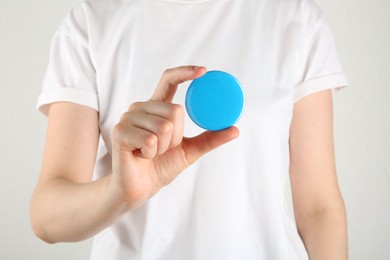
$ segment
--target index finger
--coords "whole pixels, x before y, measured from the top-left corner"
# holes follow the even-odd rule
[[[178,85],[188,80],[192,80],[201,76],[205,73],[207,69],[201,66],[200,67],[196,66],[182,66],[166,70],[163,74],[158,84],[154,93],[151,98],[152,101],[172,102],[174,96],[176,92]]]

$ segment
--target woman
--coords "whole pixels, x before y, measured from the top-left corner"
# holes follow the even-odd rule
[[[83,1],[69,13],[53,39],[51,57],[38,107],[48,116],[47,138],[41,175],[32,199],[31,218],[34,231],[45,242],[78,241],[96,236],[90,259],[347,259],[347,240],[345,207],[338,187],[334,159],[332,125],[332,90],[346,85],[346,80],[339,62],[330,30],[321,10],[309,0],[145,0],[109,1]],[[207,69],[228,71],[242,82],[246,97],[245,112],[237,125],[219,132],[203,132],[187,119],[182,105],[187,82],[204,75]],[[203,66],[182,66],[187,64],[199,64]]]

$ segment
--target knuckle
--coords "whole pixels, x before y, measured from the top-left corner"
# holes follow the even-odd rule
[[[173,138],[171,142],[171,147],[175,147],[181,144],[183,139],[183,136],[178,136],[180,137]]]
[[[175,112],[180,114],[184,114],[184,107],[182,105],[176,104],[173,106]]]
[[[143,142],[145,146],[146,147],[150,148],[156,146],[158,141],[158,140],[157,136],[151,133],[146,135],[145,135],[143,139]]]
[[[131,106],[128,107],[128,111],[132,111],[139,110],[140,108],[143,104],[143,102],[135,102],[129,105]]]
[[[166,69],[163,73],[161,77],[160,82],[170,81],[169,80],[171,74],[171,70],[170,69]]]
[[[139,115],[139,111],[129,111],[131,112],[126,112],[121,115],[120,119],[118,124],[120,124],[120,128],[127,128],[132,126]]]
[[[171,114],[175,117],[173,118],[182,117],[184,116],[184,107],[182,105],[176,104],[172,104],[171,109]]]
[[[121,123],[119,123],[115,125],[112,130],[112,134],[113,136],[117,136],[122,134],[124,130],[123,124]]]
[[[174,69],[171,68],[167,68],[169,69],[165,69],[163,73],[163,75],[169,75],[172,71]]]
[[[169,133],[173,131],[173,124],[169,121],[164,120],[166,121],[161,121],[158,127],[158,130],[160,134],[165,134]]]
[[[126,112],[122,114],[119,121],[119,124],[123,124],[124,121],[127,121],[130,115],[130,113],[128,112]]]

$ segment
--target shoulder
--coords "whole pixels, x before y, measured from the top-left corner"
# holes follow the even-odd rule
[[[263,12],[265,12],[265,17],[267,17],[267,23],[272,24],[274,28],[276,28],[282,32],[289,34],[299,32],[296,36],[303,37],[308,37],[326,20],[323,10],[312,0],[264,0]]]
[[[123,15],[124,6],[129,6],[140,1],[138,0],[129,0],[125,1],[113,0],[84,0],[69,10],[63,19],[57,31],[57,33],[70,36],[86,44],[87,44],[90,39],[90,34],[92,34],[104,27],[111,21],[117,21],[116,17]]]
[[[315,19],[322,19],[324,15],[320,7],[312,0],[267,0],[263,2],[259,1],[263,7],[271,12],[276,12],[274,13],[279,14],[278,19],[292,18],[296,21],[300,20]],[[259,0],[254,0],[257,1]]]

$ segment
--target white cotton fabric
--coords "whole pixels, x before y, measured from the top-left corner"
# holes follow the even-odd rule
[[[239,138],[206,155],[140,208],[127,214],[115,224],[95,237],[90,259],[195,260],[220,259],[229,260],[248,259],[297,260],[308,259],[304,245],[298,234],[292,211],[289,176],[289,131],[294,103],[315,92],[345,86],[347,82],[340,64],[328,24],[321,10],[310,0],[93,0],[85,1],[70,11],[53,39],[50,60],[38,104],[40,110],[46,114],[49,103],[65,101],[77,103],[99,111],[101,138],[95,172],[95,179],[111,173],[111,130],[131,103],[149,99],[165,69],[182,65],[203,65],[209,69],[229,72],[241,81],[246,95],[245,111],[237,126],[240,130]],[[192,136],[202,131],[187,117],[185,123],[185,136]],[[183,105],[188,82],[180,86],[174,101]]]

